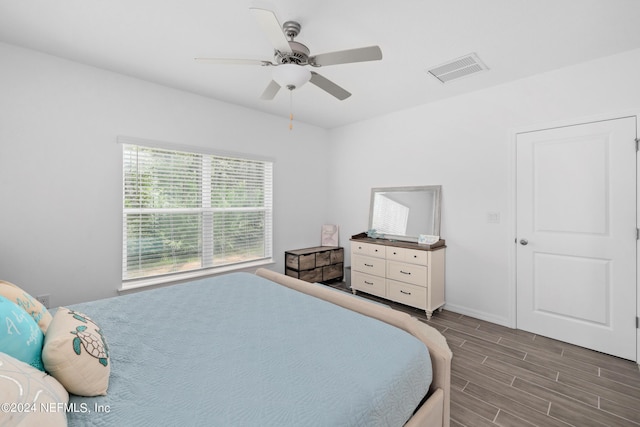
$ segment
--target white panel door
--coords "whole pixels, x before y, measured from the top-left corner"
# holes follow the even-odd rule
[[[636,146],[636,117],[631,117],[517,134],[517,328],[636,361]]]

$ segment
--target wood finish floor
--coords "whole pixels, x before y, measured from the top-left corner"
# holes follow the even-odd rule
[[[640,371],[636,363],[523,331],[508,328],[445,310],[435,314],[428,322],[424,311],[373,297],[368,297],[410,314],[439,330],[446,338],[453,353],[452,370],[451,427],[502,426],[577,426],[640,426]],[[348,292],[345,283],[333,286]]]

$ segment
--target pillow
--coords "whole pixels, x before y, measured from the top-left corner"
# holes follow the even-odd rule
[[[3,406],[0,412],[0,425],[5,426],[31,427],[48,426],[54,427],[67,425],[67,421],[65,409],[69,399],[69,395],[62,385],[54,378],[0,351],[0,402]]]
[[[24,310],[11,301],[4,297],[0,296],[0,351],[5,353],[34,367],[43,371],[44,369],[41,357],[44,335],[32,317],[27,314]]]
[[[69,393],[84,396],[90,396],[105,395],[108,387],[110,372],[110,364],[108,347],[101,330],[90,318],[83,314],[64,307],[60,307],[53,318],[45,337],[42,358],[45,369],[63,385]]]
[[[45,334],[48,326],[52,319],[52,317],[44,305],[43,305],[29,294],[17,286],[9,282],[0,280],[0,296],[3,296],[16,304],[26,311],[30,315],[31,315],[42,331]]]

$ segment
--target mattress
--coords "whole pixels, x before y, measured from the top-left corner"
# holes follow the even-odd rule
[[[111,377],[107,395],[90,398],[71,395],[71,411],[67,414],[69,426],[145,426],[150,425],[203,426],[402,426],[428,391],[432,376],[429,354],[424,344],[406,332],[384,323],[248,273],[233,273],[179,285],[70,306],[74,310],[87,314],[101,327],[110,349]]]

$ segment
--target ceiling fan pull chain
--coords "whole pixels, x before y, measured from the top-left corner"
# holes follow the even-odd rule
[[[289,130],[291,131],[293,127],[293,123],[292,125],[293,119],[293,106],[292,101],[293,91],[294,90],[290,89],[290,117]]]

